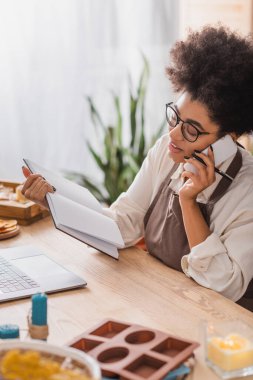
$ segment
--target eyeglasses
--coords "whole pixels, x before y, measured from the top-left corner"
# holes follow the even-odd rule
[[[190,122],[184,121],[181,119],[175,110],[172,106],[173,102],[169,102],[171,103],[166,104],[166,119],[168,123],[171,128],[175,128],[180,122],[182,122],[181,127],[181,131],[183,136],[187,141],[191,142],[195,142],[201,134],[202,135],[207,135],[211,133],[205,132],[201,132],[192,124]]]

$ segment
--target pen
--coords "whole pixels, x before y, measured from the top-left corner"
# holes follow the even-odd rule
[[[231,181],[233,181],[234,178],[230,176],[226,173],[222,171],[215,167],[214,166],[214,171],[219,174],[223,177]],[[204,165],[206,166],[205,162],[199,157],[194,153],[192,153],[192,155],[193,157]]]

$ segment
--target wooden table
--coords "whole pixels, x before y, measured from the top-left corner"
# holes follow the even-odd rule
[[[225,321],[236,317],[253,327],[253,317],[252,313],[235,304],[231,301],[216,293],[200,286],[183,274],[169,268],[148,254],[136,248],[122,250],[118,261],[106,255],[89,248],[84,244],[55,229],[49,217],[30,226],[23,226],[20,235],[14,238],[0,242],[0,248],[31,244],[36,245],[52,258],[88,281],[87,288],[62,292],[57,294],[49,295],[49,323],[50,333],[48,341],[52,343],[63,344],[105,318],[112,318],[144,325],[171,333],[180,337],[201,342],[201,325],[203,320],[212,321]],[[20,328],[26,329],[26,318],[32,302],[28,299],[24,299],[0,304],[0,324],[11,323],[19,324]],[[203,343],[196,353],[197,362],[190,379],[199,380],[219,379],[203,362]],[[27,335],[24,329],[22,336]],[[253,376],[246,378],[252,380]]]

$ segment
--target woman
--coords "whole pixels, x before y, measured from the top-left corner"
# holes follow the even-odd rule
[[[190,33],[186,41],[177,42],[172,49],[170,64],[166,71],[178,95],[176,102],[165,105],[169,132],[160,139],[150,151],[133,183],[105,213],[117,222],[127,246],[134,245],[143,235],[149,252],[169,266],[183,272],[201,285],[210,288],[247,307],[252,307],[253,293],[252,279],[253,275],[253,157],[239,146],[236,152],[218,167],[235,179],[231,182],[215,173],[212,144],[226,134],[230,134],[234,140],[242,134],[252,132],[253,72],[253,44],[251,38],[242,38],[223,27],[205,27],[202,31]],[[45,193],[53,189],[38,175],[30,175],[26,170],[24,173],[28,178],[23,187],[23,194],[32,200],[42,202],[45,206]],[[185,171],[183,165],[186,161],[190,163],[196,168],[196,173]],[[193,153],[203,160],[204,164],[193,158]],[[199,152],[209,146],[207,155]]]

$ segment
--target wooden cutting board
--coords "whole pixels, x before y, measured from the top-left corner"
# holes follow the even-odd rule
[[[28,225],[32,223],[49,215],[49,211],[44,209],[40,206],[31,201],[25,203],[21,203],[16,201],[8,200],[0,200],[0,217],[11,219],[16,219],[19,225]],[[6,187],[11,187],[15,194],[16,187],[21,184],[16,182],[11,182],[3,180],[0,180],[0,184],[2,184]]]

